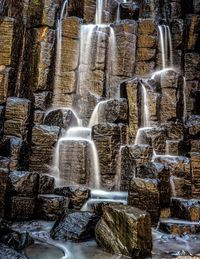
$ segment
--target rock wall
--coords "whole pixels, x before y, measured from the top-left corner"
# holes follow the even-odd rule
[[[64,17],[62,25],[62,50],[60,60],[56,59],[57,33],[57,22],[61,9],[61,1],[45,0],[39,1],[33,0],[29,1],[8,1],[0,15],[0,165],[2,172],[2,179],[0,185],[4,185],[4,171],[28,170],[40,173],[49,172],[56,144],[64,126],[51,123],[44,124],[45,111],[51,107],[73,107],[86,126],[96,105],[99,101],[111,99],[104,108],[104,114],[100,116],[100,124],[93,127],[92,132],[99,156],[102,181],[102,186],[108,189],[116,189],[119,181],[121,190],[129,190],[129,183],[144,163],[148,168],[152,158],[152,149],[163,156],[167,152],[174,155],[187,157],[173,161],[158,159],[157,163],[163,163],[170,172],[170,178],[174,183],[177,196],[184,196],[184,189],[189,197],[199,198],[200,185],[198,164],[200,160],[198,143],[200,124],[200,75],[199,71],[200,63],[199,33],[200,17],[199,1],[144,1],[136,1],[128,6],[120,4],[121,22],[116,22],[117,5],[115,1],[105,1],[103,13],[104,26],[94,25],[96,6],[96,1],[91,0],[77,1],[69,1],[68,10],[68,17]],[[69,169],[68,162],[71,154],[70,150],[63,154],[68,158],[62,162],[67,175],[73,174],[71,179],[76,183],[84,185],[88,183],[88,165],[87,146],[83,142],[79,147],[71,143],[72,149],[82,150],[74,161],[74,168]],[[151,77],[152,72],[163,68],[158,24],[169,25],[172,34],[173,56],[173,66],[176,70],[169,70]],[[149,101],[149,117],[153,129],[145,130],[142,137],[145,146],[138,148],[132,147],[137,136],[138,129],[144,126],[144,98],[142,94],[142,85],[146,88]],[[82,33],[86,24],[91,24],[91,37],[83,42]],[[155,196],[162,205],[160,196],[163,189],[155,184]],[[4,187],[0,196],[0,208],[4,205]],[[132,200],[131,204],[137,204],[137,194],[140,195],[140,189]],[[125,148],[120,151],[120,146],[129,144]],[[122,164],[117,165],[120,158]],[[169,201],[164,202],[168,207]],[[168,181],[164,179],[164,186]]]

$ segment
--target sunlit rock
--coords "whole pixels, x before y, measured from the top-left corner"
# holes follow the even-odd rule
[[[144,178],[146,179],[136,178],[132,178],[130,185],[128,201],[129,206],[130,205],[146,211],[150,213],[152,223],[157,223],[159,219],[160,213],[160,196],[158,186],[158,181],[155,179],[150,179]]]
[[[151,251],[152,246],[151,227],[151,221],[149,215],[145,212],[133,207],[121,205],[111,205],[105,207],[103,215],[101,219],[97,224],[96,229],[96,240],[99,246],[109,252],[120,255],[122,254],[126,256],[140,256],[149,255]]]

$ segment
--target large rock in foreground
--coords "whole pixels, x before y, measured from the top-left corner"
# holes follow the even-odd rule
[[[96,240],[98,245],[109,252],[117,254],[121,254],[132,257],[147,255],[151,254],[152,245],[151,226],[151,222],[149,214],[134,207],[127,206],[123,205],[111,205],[105,207],[103,216],[97,224],[96,229]]]
[[[62,217],[62,219],[57,221],[54,226],[51,232],[51,235],[54,239],[59,240],[66,240],[81,241],[86,240],[94,236],[94,231],[96,224],[99,219],[99,217],[93,213],[87,212],[70,212],[68,213]]]

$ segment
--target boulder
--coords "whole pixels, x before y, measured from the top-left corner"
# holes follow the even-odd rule
[[[174,219],[170,218],[172,219],[161,219],[159,223],[159,230],[160,230],[166,233],[174,235],[181,235],[192,234],[196,234],[200,233],[200,226],[198,222],[193,222]]]
[[[55,189],[55,194],[65,196],[69,198],[69,207],[70,209],[74,209],[78,210],[82,208],[82,207],[88,199],[90,196],[90,189],[84,187],[78,186],[68,186],[66,187],[60,187]]]
[[[160,206],[163,207],[168,207],[168,206],[170,202],[170,171],[166,168],[164,164],[160,163],[150,162],[151,163],[144,164],[136,167],[136,169],[135,176],[139,178],[146,178],[157,179],[158,181],[158,187],[160,195]]]
[[[37,210],[36,213],[36,217],[39,219],[52,221],[57,220],[68,207],[69,203],[69,199],[65,197],[62,196],[42,194],[40,195],[38,195],[38,197],[36,201],[36,206]]]
[[[192,136],[199,136],[200,132],[200,116],[198,115],[191,115],[193,116],[189,117],[186,123],[186,125],[189,131],[189,134]]]
[[[87,212],[68,212],[59,220],[56,222],[51,232],[52,239],[53,238],[57,240],[65,240],[82,241],[86,240],[94,236],[95,228],[96,224],[99,219],[99,217],[93,213]]]
[[[107,101],[103,101],[100,105],[98,111],[98,119],[99,123],[120,123],[127,122],[128,120],[128,107],[127,100],[125,99],[119,98],[121,99],[111,99]]]
[[[32,134],[32,143],[37,146],[43,146],[52,147],[57,141],[59,137],[60,129],[59,127],[55,126],[37,125],[33,127]]]
[[[31,220],[34,218],[35,214],[35,198],[14,196],[12,197],[11,197],[9,202],[9,206],[7,206],[7,215],[9,219],[17,221],[27,220]]]
[[[0,243],[0,257],[6,259],[27,259],[27,257],[19,253],[13,249],[8,247],[8,246],[5,245]]]
[[[130,205],[146,211],[150,213],[152,223],[156,224],[158,222],[160,214],[160,195],[158,187],[158,181],[155,179],[149,179],[133,178],[130,183],[130,185],[128,197],[128,204]]]
[[[194,199],[173,198],[172,198],[170,207],[171,209],[172,217],[174,217],[191,221],[199,221],[200,219],[200,200]]]
[[[45,116],[43,124],[50,126],[57,126],[66,130],[72,127],[78,126],[78,119],[74,112],[70,109],[63,109],[65,108],[61,109],[50,110]]]
[[[38,173],[13,171],[9,175],[9,188],[8,192],[13,196],[18,196],[16,195],[27,197],[33,197],[37,195],[38,191],[38,186],[39,178]]]
[[[12,230],[5,222],[1,221],[0,221],[0,243],[3,243],[9,247],[19,252],[34,242],[28,232],[24,232],[22,233]]]
[[[55,181],[54,177],[52,177],[48,175],[41,174],[39,178],[39,188],[38,193],[41,194],[52,194],[54,193]]]
[[[111,205],[105,207],[103,215],[101,219],[97,224],[95,232],[96,236],[96,240],[98,245],[107,251],[113,253],[120,255],[122,254],[126,256],[135,257],[140,257],[152,254],[151,253],[152,245],[151,226],[151,222],[149,214],[136,208],[128,206],[122,205]]]

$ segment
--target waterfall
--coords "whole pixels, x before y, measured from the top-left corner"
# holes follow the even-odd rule
[[[65,11],[68,4],[68,0],[65,0],[63,4],[61,12],[60,17],[57,22],[57,37],[56,54],[56,58],[55,73],[54,90],[53,106],[57,106],[57,100],[59,93],[59,87],[57,86],[60,86],[61,80],[60,75],[61,77],[61,67],[62,49],[62,24],[64,16]]]
[[[160,38],[161,53],[162,55],[162,68],[165,69],[165,68],[171,66],[172,68],[173,62],[173,56],[172,39],[171,32],[169,26],[164,25],[160,25],[158,26]]]
[[[117,12],[116,19],[116,23],[119,23],[121,19],[120,10],[120,3],[118,3]]]
[[[61,146],[64,144],[67,150],[68,146],[68,143],[73,142],[79,143],[80,142],[85,142],[88,144],[89,148],[89,155],[87,152],[86,156],[90,158],[91,165],[89,169],[90,173],[90,183],[89,183],[91,188],[99,189],[100,187],[100,175],[99,162],[97,150],[94,142],[92,141],[91,136],[91,128],[77,127],[73,127],[75,128],[70,128],[66,133],[64,137],[60,138],[57,144],[55,153],[54,154],[53,167],[53,171],[55,175],[56,180],[60,185],[62,183],[62,179],[61,175],[63,174],[60,164],[61,160],[60,155],[61,157]],[[77,156],[77,154],[72,152],[72,156]],[[69,162],[73,163],[73,159]]]
[[[78,77],[77,93],[83,96],[84,95],[88,92],[87,81],[88,83],[89,77],[89,71],[92,55],[91,51],[92,45],[92,41],[93,37],[92,37],[96,28],[97,28],[96,25],[81,25],[80,44],[80,61],[78,75],[79,79]]]
[[[147,91],[145,86],[142,83],[142,87],[143,103],[143,127],[147,128],[150,127],[150,123],[149,108],[149,103]]]
[[[101,112],[101,109],[103,105],[104,104],[108,101],[106,100],[104,101],[100,101],[96,106],[93,111],[92,115],[89,122],[89,127],[94,127],[92,126],[96,125],[100,123],[99,117],[99,113]]]
[[[97,0],[96,3],[96,10],[95,23],[98,24],[102,24],[103,12],[103,0]]]

